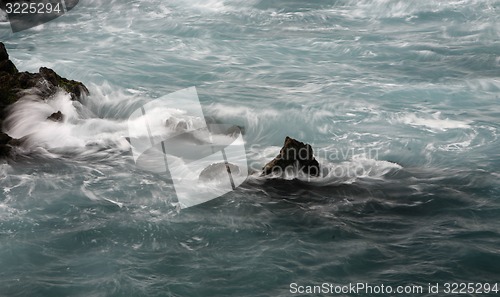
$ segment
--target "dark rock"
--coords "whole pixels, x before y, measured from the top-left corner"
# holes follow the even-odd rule
[[[44,67],[39,68],[39,73],[19,72],[15,66],[11,61],[3,43],[0,42],[0,121],[5,117],[5,108],[15,102],[29,89],[33,93],[39,95],[42,99],[46,99],[55,94],[59,88],[70,94],[72,100],[79,100],[83,98],[83,95],[89,95],[89,91],[83,83],[76,81],[63,78],[56,73],[51,69]]]
[[[0,61],[0,72],[5,72],[9,74],[14,74],[18,73],[18,71],[16,67],[11,60],[2,60],[4,61]]]
[[[64,116],[61,111],[58,111],[50,115],[47,119],[55,122],[62,122],[64,120]]]
[[[41,101],[49,99],[60,89],[64,90],[71,96],[71,100],[79,100],[83,99],[84,95],[89,95],[89,91],[83,83],[61,77],[51,69],[45,67],[41,67],[38,73],[20,72],[10,59],[4,44],[0,41],[0,123],[6,118],[8,107],[17,101],[26,94],[38,95]],[[11,147],[21,142],[14,139],[9,139],[7,134],[3,133],[0,139],[0,157],[6,156],[10,151]],[[63,121],[63,114],[59,112],[51,115],[49,119],[57,121]]]
[[[0,144],[6,144],[11,140],[13,139],[8,135],[6,133],[0,132]]]
[[[264,166],[262,170],[262,175],[277,174],[282,175],[285,171],[292,170],[297,166],[301,171],[310,176],[319,176],[320,172],[319,164],[314,157],[312,147],[308,144],[296,140],[287,136],[283,146],[276,158],[275,158]]]
[[[49,88],[54,88],[58,87],[63,89],[70,94],[73,101],[79,100],[81,98],[82,94],[89,95],[89,91],[83,83],[76,81],[63,78],[51,69],[42,66],[39,70],[39,75],[46,81],[50,83]]]
[[[222,163],[215,163],[210,165],[204,169],[202,171],[199,176],[199,180],[205,181],[229,180],[229,175],[228,177],[229,172],[232,174],[240,174],[240,170],[238,166],[230,163],[226,163],[220,162]]]
[[[3,43],[0,42],[0,72],[6,72],[10,74],[14,74],[18,72],[18,71],[14,64],[9,60],[9,56]]]
[[[4,44],[0,42],[0,61],[9,60],[9,56]]]
[[[2,158],[10,155],[13,146],[17,145],[19,141],[16,139],[14,139],[5,133],[1,132],[0,133],[0,158]]]

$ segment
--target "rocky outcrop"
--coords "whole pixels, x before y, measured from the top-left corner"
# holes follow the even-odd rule
[[[63,78],[51,69],[45,67],[41,67],[38,73],[20,72],[9,58],[9,56],[3,43],[0,42],[0,81],[2,82],[0,85],[0,118],[5,118],[5,108],[11,104],[16,102],[23,95],[23,91],[30,89],[37,95],[44,99],[46,99],[56,93],[59,88],[70,94],[72,100],[77,100],[81,99],[83,95],[87,95],[90,93],[83,83],[76,81]]]
[[[265,175],[274,174],[282,176],[286,172],[292,171],[293,172],[297,169],[310,176],[319,176],[320,172],[320,166],[313,154],[313,150],[311,146],[287,136],[285,139],[284,145],[277,156],[263,167],[261,175]]]
[[[37,95],[40,100],[47,100],[59,90],[64,90],[70,95],[72,100],[79,100],[90,93],[83,83],[61,77],[51,69],[45,67],[41,67],[38,73],[20,72],[10,59],[4,44],[0,42],[0,131],[2,131],[2,121],[7,117],[7,108],[12,104],[16,102],[26,94],[30,94]],[[5,146],[10,146],[11,140],[6,141],[8,135],[2,133],[7,136],[2,136],[0,140],[0,157],[6,156],[10,150],[5,148]],[[49,117],[52,120],[62,120],[63,114],[57,114]]]

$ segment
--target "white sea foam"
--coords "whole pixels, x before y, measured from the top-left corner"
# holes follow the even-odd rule
[[[406,124],[411,126],[422,127],[434,132],[441,131],[445,131],[449,129],[467,129],[471,128],[470,124],[471,122],[466,120],[464,121],[455,120],[447,118],[442,118],[440,111],[429,115],[425,115],[413,113],[407,113],[400,115],[396,116],[396,122]]]
[[[115,121],[95,118],[93,119],[81,119],[76,107],[79,103],[71,101],[69,95],[63,92],[58,92],[53,98],[43,101],[39,99],[34,95],[30,95],[26,96],[13,105],[9,115],[5,121],[6,132],[11,136],[18,139],[25,138],[23,146],[34,147],[58,148],[65,147],[83,147],[90,143],[103,139],[108,139],[111,134],[119,132],[123,130],[124,124]],[[56,122],[46,119],[53,113],[61,111],[64,116],[64,122]]]
[[[430,0],[414,1],[390,0],[370,0],[352,1],[352,0],[347,3],[349,3],[347,12],[349,12],[348,16],[360,18],[389,18],[416,17],[417,13],[430,12],[436,12],[448,10],[457,10],[462,9],[466,2],[462,0],[450,1],[439,1],[439,2]],[[467,5],[484,5],[490,13],[494,13],[495,1],[481,0],[476,0],[472,1],[467,1]],[[338,6],[333,6],[337,9],[341,9],[344,7],[340,5]]]
[[[129,146],[125,139],[129,134],[129,127],[128,118],[124,116],[133,108],[137,108],[137,100],[133,101],[134,96],[127,96],[122,92],[114,92],[107,94],[100,88],[93,86],[94,96],[84,99],[87,106],[83,106],[78,102],[70,100],[70,96],[62,91],[56,93],[53,98],[42,100],[35,95],[26,95],[12,106],[9,114],[4,123],[5,132],[14,138],[23,139],[22,149],[37,150],[38,148],[72,150],[76,148],[83,148],[91,146],[103,147],[112,146],[119,150],[128,150]],[[150,109],[148,115],[152,131],[160,134],[152,136],[166,136],[175,132],[176,124],[182,122],[189,128],[196,129],[202,126],[203,119],[190,116],[183,109],[155,107]],[[64,117],[63,122],[56,122],[46,119],[53,113],[61,111]],[[99,117],[95,114],[100,114],[106,118]]]
[[[356,155],[351,160],[338,163],[329,163],[321,162],[321,166],[326,175],[317,179],[311,179],[312,182],[321,185],[344,184],[349,184],[355,182],[360,179],[383,179],[388,173],[403,169],[401,165],[389,161],[366,158],[366,156],[360,155]]]

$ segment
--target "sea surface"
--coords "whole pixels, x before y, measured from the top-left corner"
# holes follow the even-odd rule
[[[493,0],[445,0],[441,1],[363,0],[316,1],[278,0],[130,0],[114,1],[82,0],[73,10],[51,22],[14,34],[6,22],[0,23],[0,36],[18,70],[36,72],[41,65],[52,68],[63,77],[82,81],[92,93],[80,103],[72,102],[64,92],[45,102],[21,102],[12,111],[5,132],[28,139],[11,160],[0,162],[0,296],[184,296],[496,296],[500,295],[500,1]],[[243,127],[248,166],[257,170],[278,154],[286,135],[311,144],[326,174],[319,178],[264,178],[252,173],[239,188],[207,203],[179,210],[174,185],[168,176],[137,167],[127,142],[129,117],[135,109],[164,95],[195,86],[205,115],[222,122]],[[408,294],[361,292],[299,294],[299,290],[326,283],[338,286],[361,283],[377,286],[423,286],[423,291]],[[445,294],[446,283],[472,283],[484,290],[457,294]],[[46,121],[47,116],[59,110],[65,115],[64,123]],[[498,294],[484,289],[498,283]],[[429,291],[428,285],[439,285],[439,293]],[[181,118],[183,106],[176,106]]]

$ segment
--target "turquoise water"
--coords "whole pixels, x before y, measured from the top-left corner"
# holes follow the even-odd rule
[[[12,35],[8,23],[0,23],[0,36],[19,70],[36,72],[40,66],[51,67],[62,76],[84,82],[92,93],[80,106],[61,93],[48,103],[21,104],[11,115],[10,135],[29,138],[27,144],[18,150],[14,159],[0,164],[0,296],[293,296],[289,284],[316,285],[325,282],[340,285],[361,282],[376,285],[423,285],[426,291],[413,296],[444,296],[444,282],[500,283],[500,184],[499,180],[500,2],[484,0],[458,1],[226,1],[218,0],[158,1],[81,1],[69,14],[35,28]],[[165,175],[142,170],[135,165],[126,140],[128,116],[141,105],[169,93],[196,85],[205,115],[244,127],[249,167],[259,168],[276,155],[286,135],[311,143],[321,164],[331,172],[328,176],[310,181],[265,179],[253,175],[235,191],[204,204],[178,212],[173,184]],[[46,123],[45,117],[60,109],[67,117],[64,123]],[[429,283],[441,283],[441,292],[432,295],[427,289]],[[467,297],[493,294],[462,294]]]

